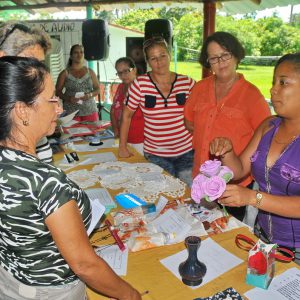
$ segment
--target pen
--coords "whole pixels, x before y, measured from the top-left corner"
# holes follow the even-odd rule
[[[111,234],[116,242],[118,246],[121,251],[124,251],[126,248],[124,244],[118,235],[116,230],[112,228],[112,225],[109,220],[105,220],[105,224],[106,224]]]

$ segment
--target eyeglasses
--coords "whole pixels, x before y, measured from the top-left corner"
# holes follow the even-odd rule
[[[53,103],[58,103],[59,101],[59,97],[55,96],[54,96],[47,101]]]
[[[222,55],[213,57],[207,59],[207,61],[210,65],[219,63],[221,61],[223,62],[231,59],[232,57],[232,53],[228,52],[223,53]]]
[[[143,45],[143,49],[145,52],[145,49],[153,45],[160,44],[164,44],[167,48],[168,46],[164,38],[160,36],[155,36],[153,37],[152,37],[144,41]]]
[[[0,47],[1,47],[9,36],[17,29],[26,33],[27,33],[31,32],[30,28],[29,28],[26,26],[22,24],[14,24],[11,29],[9,29],[7,30],[5,35],[2,37],[2,41],[0,38]]]
[[[120,77],[123,75],[126,75],[130,73],[133,69],[134,68],[128,68],[130,69],[126,69],[122,71],[117,72],[116,75]]]

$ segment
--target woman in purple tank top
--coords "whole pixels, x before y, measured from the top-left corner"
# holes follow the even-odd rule
[[[227,206],[239,206],[250,205],[259,208],[255,231],[258,236],[267,242],[276,243],[281,246],[292,248],[296,253],[295,262],[300,263],[300,53],[295,54],[287,54],[280,58],[275,67],[271,95],[271,100],[277,116],[270,117],[264,121],[256,131],[252,139],[244,151],[239,157],[234,153],[231,141],[222,137],[214,139],[210,145],[210,152],[220,158],[222,162],[233,170],[235,180],[243,178],[251,172],[259,186],[259,192],[236,185],[228,185],[219,202]]]

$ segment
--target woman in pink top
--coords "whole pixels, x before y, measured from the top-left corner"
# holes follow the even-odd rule
[[[118,87],[114,97],[112,107],[111,105],[110,117],[115,137],[119,137],[121,119],[124,105],[124,103],[129,85],[133,82],[137,74],[137,70],[134,61],[129,57],[121,57],[116,61],[115,66],[117,73],[116,73],[122,81],[122,82]],[[139,152],[143,154],[144,128],[144,118],[142,113],[140,109],[137,109],[132,118],[132,119],[128,134],[128,142]]]

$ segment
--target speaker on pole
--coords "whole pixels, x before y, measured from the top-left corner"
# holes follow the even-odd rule
[[[143,51],[143,46],[144,38],[142,37],[126,37],[126,56],[132,58],[135,63],[137,70],[137,74],[140,75],[146,73],[147,69],[147,65],[145,59]]]
[[[148,20],[145,24],[145,31],[144,29],[145,35],[145,40],[146,40],[152,37],[159,36],[163,37],[166,41],[170,49],[172,47],[173,41],[173,32],[172,23],[170,20],[164,19],[150,19],[152,20]]]
[[[87,61],[94,60],[107,60],[109,53],[109,37],[108,26],[107,21],[99,19],[90,19],[92,20],[87,20],[82,23],[82,44],[84,48],[85,58]]]

